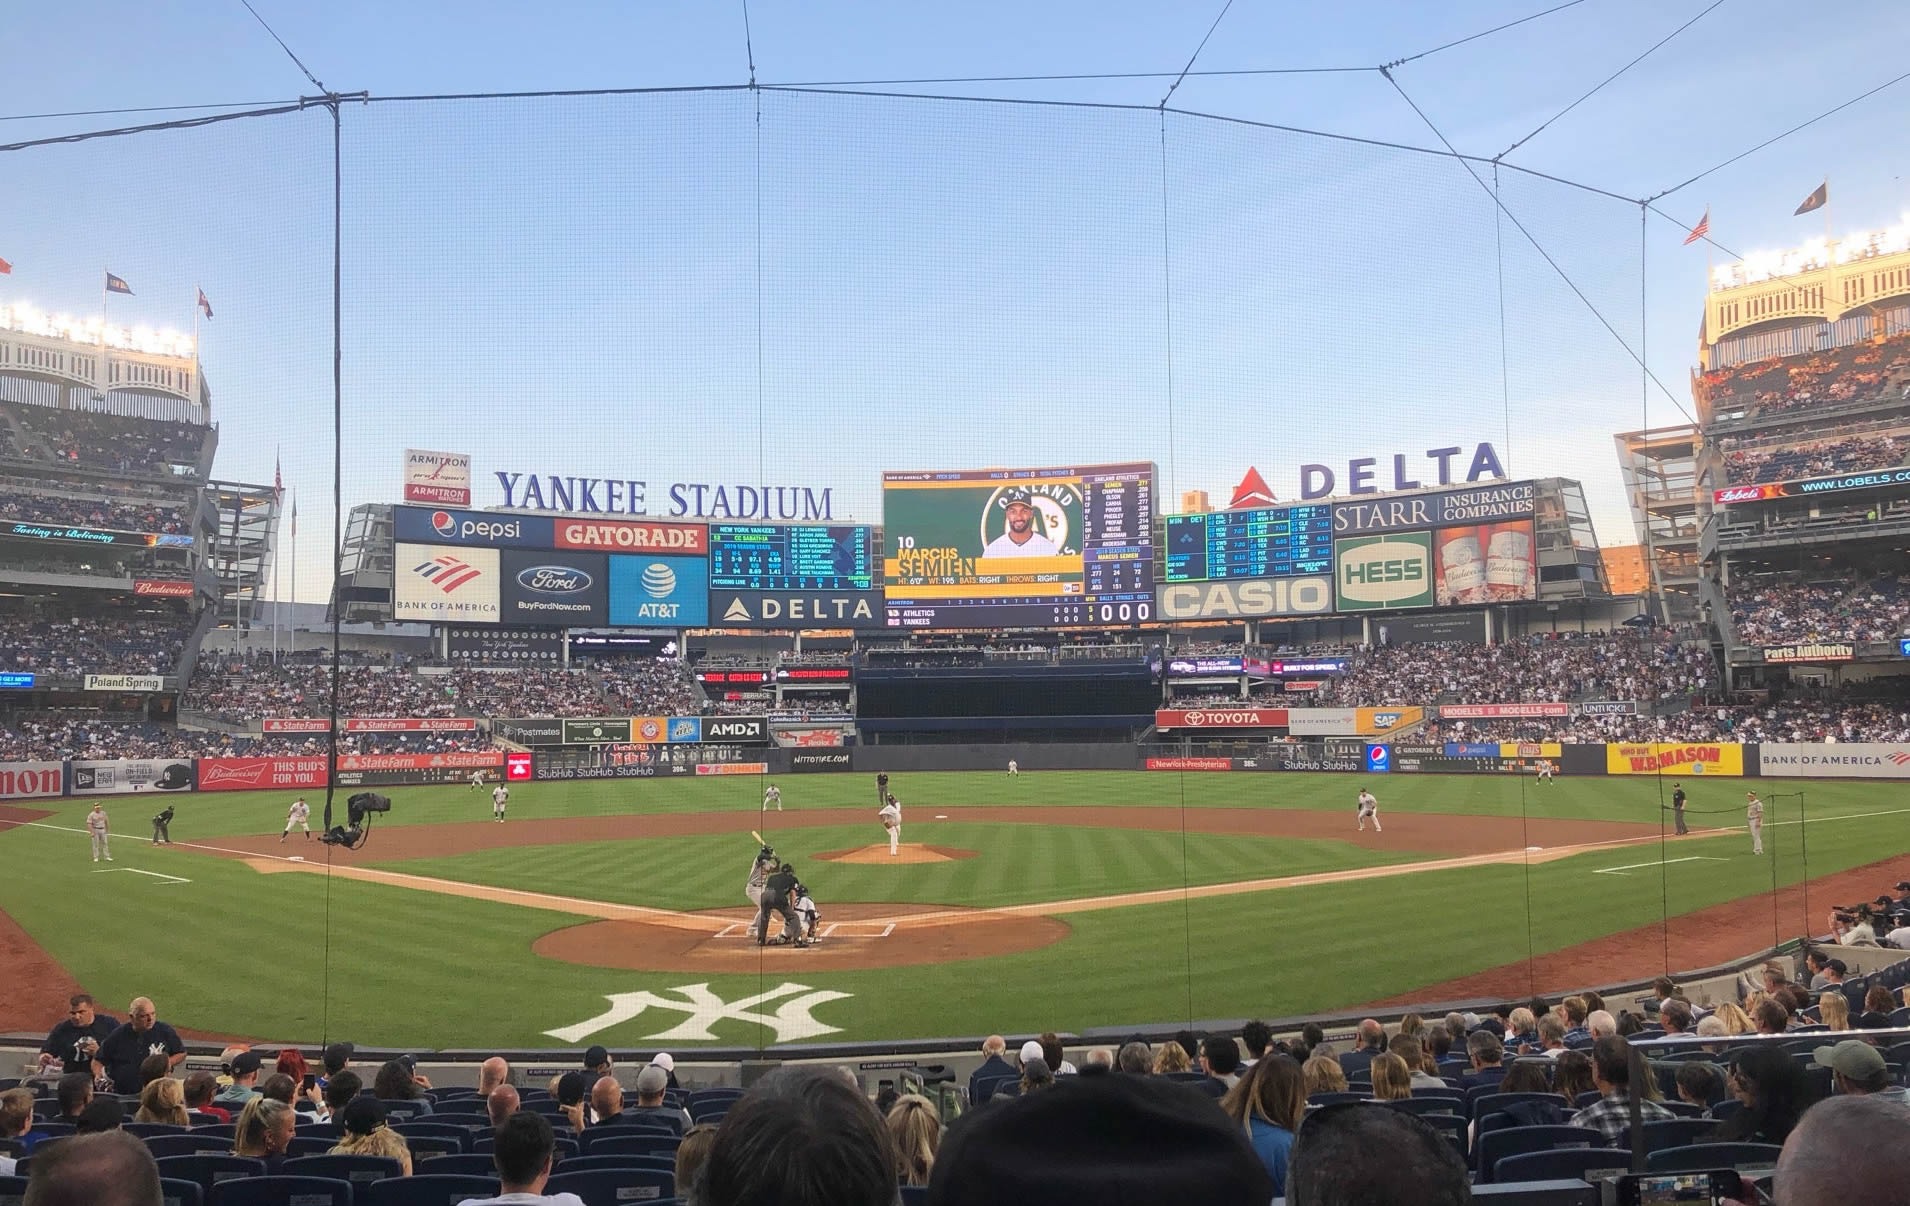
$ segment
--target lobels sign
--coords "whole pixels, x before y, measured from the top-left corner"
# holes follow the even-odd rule
[[[668,485],[668,517],[755,520],[825,521],[833,519],[832,487],[817,491],[808,487],[743,484],[679,483]],[[559,512],[647,515],[649,487],[646,480],[498,471],[494,475],[503,494],[505,508]]]
[[[1422,455],[1434,465],[1435,480],[1423,482],[1409,475],[1407,453],[1391,454],[1391,482],[1383,486],[1376,480],[1375,470],[1380,458],[1355,458],[1347,462],[1345,493],[1351,495],[1376,494],[1385,491],[1404,491],[1457,484],[1453,460],[1466,452],[1461,445],[1423,451]],[[1475,445],[1463,480],[1468,483],[1486,480],[1502,480],[1507,476],[1493,444],[1482,442]],[[1299,467],[1301,498],[1307,500],[1330,497],[1335,493],[1336,479],[1332,468],[1322,464],[1304,464]],[[1425,469],[1416,464],[1409,474],[1424,473]]]

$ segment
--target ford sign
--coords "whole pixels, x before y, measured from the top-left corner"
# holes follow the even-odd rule
[[[523,569],[515,576],[519,585],[529,591],[546,594],[573,594],[589,590],[595,581],[591,575],[575,567],[559,565],[538,565]]]

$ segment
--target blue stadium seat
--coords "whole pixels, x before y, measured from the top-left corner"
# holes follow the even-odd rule
[[[0,1176],[0,1206],[19,1206],[23,1200],[29,1178],[25,1176],[15,1175],[13,1176]]]
[[[294,1135],[302,1137],[307,1136],[336,1138],[342,1138],[342,1134],[337,1122],[300,1122],[295,1125]]]
[[[586,1132],[582,1139],[582,1153],[588,1155],[674,1155],[682,1141],[674,1136],[640,1135],[626,1135],[617,1133],[624,1128],[610,1128],[602,1131]]]
[[[305,1136],[295,1135],[288,1144],[285,1154],[289,1157],[299,1158],[327,1155],[340,1141],[337,1137]]]
[[[486,1176],[496,1175],[493,1156],[489,1154],[469,1153],[435,1156],[414,1162],[414,1172],[438,1175],[463,1175]]]
[[[630,1168],[558,1173],[550,1177],[544,1192],[551,1196],[567,1192],[577,1195],[588,1206],[617,1206],[634,1201],[657,1201],[675,1197],[675,1174],[653,1170]]]
[[[1463,1161],[1467,1158],[1468,1152],[1467,1124],[1465,1119],[1456,1114],[1434,1114],[1421,1116],[1421,1121],[1444,1134],[1454,1143],[1455,1150]]]
[[[1740,1165],[1774,1165],[1782,1149],[1777,1145],[1749,1143],[1712,1143],[1662,1149],[1648,1154],[1648,1169],[1655,1172],[1680,1172],[1733,1167]]]
[[[1413,1098],[1429,1097],[1448,1098],[1461,1103],[1464,1098],[1464,1091],[1454,1087],[1443,1088],[1423,1087],[1416,1087],[1411,1090]]]
[[[974,1105],[980,1105],[985,1103],[1001,1090],[1003,1086],[1016,1083],[1019,1079],[1016,1074],[1011,1073],[982,1078],[976,1081],[974,1087]],[[693,1118],[698,1117],[692,1109]]]
[[[1584,1109],[1596,1103],[1603,1095],[1596,1090],[1591,1090],[1579,1094],[1572,1103],[1574,1109]]]
[[[471,1130],[465,1126],[438,1122],[435,1117],[430,1120],[393,1123],[391,1129],[409,1141],[417,1137],[430,1137],[450,1140],[458,1145],[456,1150],[460,1152],[469,1151],[475,1136]]]
[[[1602,1133],[1590,1128],[1566,1126],[1532,1126],[1507,1128],[1479,1134],[1474,1154],[1475,1169],[1481,1181],[1493,1181],[1491,1173],[1498,1161],[1507,1157],[1560,1148],[1606,1146]]]
[[[1494,1167],[1492,1178],[1494,1183],[1506,1183],[1577,1178],[1588,1179],[1588,1175],[1598,1170],[1628,1170],[1630,1165],[1630,1152],[1609,1148],[1566,1148],[1501,1158]]]
[[[1701,1118],[1704,1112],[1704,1107],[1681,1101],[1673,1100],[1666,1100],[1659,1103],[1665,1109],[1682,1118]]]
[[[75,1124],[52,1121],[35,1121],[30,1128],[49,1138],[72,1136],[75,1130]]]
[[[1703,1143],[1709,1135],[1717,1129],[1718,1123],[1713,1120],[1698,1118],[1680,1118],[1669,1120],[1643,1123],[1641,1129],[1644,1148],[1647,1153],[1669,1148]]]
[[[717,1086],[688,1091],[685,1099],[687,1103],[724,1099],[733,1101],[743,1096],[746,1090],[735,1086]]]
[[[1361,1093],[1346,1091],[1344,1092],[1322,1092],[1310,1094],[1307,1099],[1307,1105],[1312,1106],[1320,1106],[1352,1103],[1366,1100],[1366,1095]]]
[[[407,1120],[423,1114],[429,1103],[421,1100],[403,1099],[379,1099],[386,1111],[388,1120],[392,1122]]]
[[[466,1109],[463,1101],[455,1101],[436,1108],[431,1115],[416,1121],[491,1129],[491,1124],[487,1109]],[[483,1102],[473,1102],[481,1108]]]
[[[499,1178],[467,1175],[436,1175],[427,1173],[375,1182],[370,1185],[366,1206],[456,1206],[471,1198],[495,1197],[499,1192]]]
[[[327,1178],[345,1181],[353,1186],[356,1200],[361,1206],[366,1201],[369,1185],[380,1180],[404,1175],[403,1165],[395,1158],[351,1154],[347,1155],[315,1155],[287,1160],[281,1170],[282,1175]]]
[[[342,1180],[304,1176],[262,1176],[224,1180],[213,1185],[207,1197],[207,1206],[355,1206],[355,1192],[351,1184]]]
[[[434,1155],[463,1154],[469,1146],[465,1140],[439,1135],[422,1134],[414,1135],[404,1135],[402,1128],[393,1128],[405,1138],[407,1146],[413,1155],[414,1161]]]
[[[1459,1100],[1451,1098],[1431,1097],[1412,1097],[1405,1099],[1397,1099],[1382,1101],[1383,1105],[1420,1116],[1443,1114],[1456,1115],[1462,1104]]]
[[[1506,1093],[1497,1091],[1497,1086],[1484,1086],[1494,1091],[1486,1092],[1475,1091],[1467,1095],[1465,1112],[1469,1118],[1478,1118],[1501,1111],[1510,1105],[1527,1102],[1555,1104],[1564,1107],[1563,1099],[1557,1094],[1548,1092],[1524,1092]]]
[[[194,1182],[185,1180],[161,1178],[162,1206],[203,1206],[205,1193],[200,1186]]]
[[[141,1138],[160,1135],[188,1133],[190,1128],[171,1124],[127,1122],[120,1128],[128,1133]]]
[[[200,1185],[209,1195],[216,1184],[223,1181],[246,1177],[261,1177],[265,1175],[265,1166],[262,1160],[204,1152],[192,1154],[158,1158],[157,1163],[161,1176],[192,1181]]]
[[[566,1159],[556,1166],[554,1171],[567,1173],[611,1169],[641,1168],[674,1173],[675,1161],[673,1157],[654,1155],[608,1154],[604,1155],[590,1154]]]
[[[555,1151],[559,1161],[580,1155],[579,1140],[566,1136],[559,1136],[554,1141]],[[489,1155],[494,1151],[495,1139],[489,1135],[472,1143],[472,1152]]]
[[[225,1123],[192,1128],[192,1133],[196,1135],[207,1135],[223,1137],[229,1141],[236,1137],[236,1123]]]
[[[734,1103],[732,1100],[710,1100],[698,1102],[693,1101],[687,1107],[695,1124],[720,1122]],[[1017,1082],[1011,1081],[995,1090],[997,1095],[1007,1095]]]
[[[189,1155],[197,1153],[229,1153],[233,1145],[233,1138],[192,1133],[151,1136],[142,1141],[155,1158]]]
[[[900,1190],[900,1201],[903,1206],[926,1206],[927,1198],[927,1188],[920,1186],[902,1186]]]
[[[26,1155],[26,1147],[22,1140],[8,1138],[0,1140],[0,1155],[4,1155],[10,1158],[17,1158]]]

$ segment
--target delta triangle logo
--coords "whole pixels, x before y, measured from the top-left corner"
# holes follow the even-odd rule
[[[1278,501],[1256,468],[1250,466],[1242,480],[1234,489],[1228,510],[1270,506]]]
[[[724,612],[722,618],[726,621],[749,621],[754,618],[743,601],[740,597],[733,597],[732,601]]]

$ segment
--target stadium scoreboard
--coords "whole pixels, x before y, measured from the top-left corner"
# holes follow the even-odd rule
[[[1137,624],[1153,619],[1156,552],[1153,543],[1155,467],[1151,462],[1064,468],[1002,469],[884,474],[885,555],[883,566],[889,628],[1048,627]]]
[[[711,588],[753,591],[868,591],[875,588],[871,551],[871,530],[868,526],[767,525],[710,524],[708,534]]]
[[[1293,506],[1170,516],[1166,517],[1163,580],[1170,583],[1230,579],[1255,579],[1332,573],[1333,548],[1333,508],[1330,504]]]

